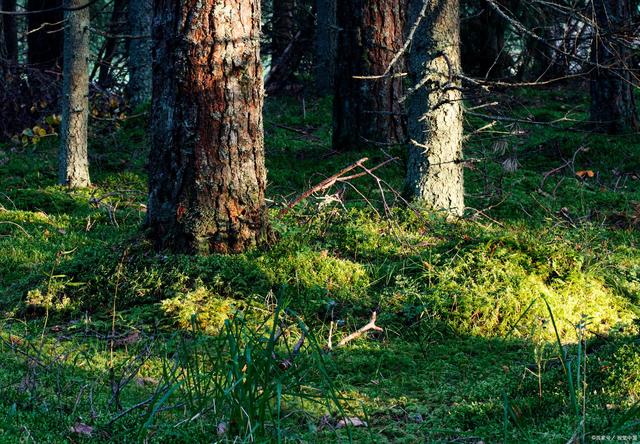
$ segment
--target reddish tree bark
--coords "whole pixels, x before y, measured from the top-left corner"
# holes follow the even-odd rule
[[[337,45],[337,60],[334,84],[333,135],[333,147],[337,150],[345,150],[356,149],[378,143],[400,143],[404,140],[405,130],[405,121],[402,108],[398,101],[402,94],[402,78],[392,75],[403,71],[405,64],[401,61],[396,64],[387,77],[373,80],[357,79],[353,76],[373,76],[383,74],[403,45],[403,30],[405,14],[404,0],[342,0],[337,3],[337,25],[340,30]]]
[[[185,253],[237,253],[268,239],[270,233],[264,197],[266,178],[264,165],[262,120],[263,90],[259,50],[260,24],[260,4],[258,0],[155,0],[152,120],[148,211],[146,222],[157,247]]]

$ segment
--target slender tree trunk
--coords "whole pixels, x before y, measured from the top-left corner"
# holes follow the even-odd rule
[[[63,35],[63,13],[61,9],[38,13],[28,15],[28,29],[29,33],[27,37],[28,47],[28,62],[32,67],[44,70],[58,70],[62,65]],[[48,10],[62,6],[62,0],[28,0],[27,5],[28,11],[35,11]]]
[[[415,33],[409,57],[409,78],[412,85],[423,85],[410,95],[408,106],[408,135],[410,140],[407,170],[407,184],[409,192],[418,200],[435,209],[444,210],[453,215],[461,215],[464,210],[464,198],[462,152],[462,116],[460,84],[456,77],[460,70],[459,0],[433,0],[428,3],[425,16]],[[410,24],[415,23],[424,4],[423,0],[410,0]]]
[[[403,32],[405,8],[404,0],[340,0],[337,5],[337,23],[340,30],[337,47],[337,58],[334,91],[333,126],[333,147],[337,150],[350,150],[378,144],[400,143],[404,142],[405,130],[405,121],[402,107],[398,102],[402,94],[402,78],[392,75],[404,71],[404,61],[400,60],[392,69],[389,76],[374,80],[365,80],[354,78],[354,76],[374,76],[383,74],[403,45]]]
[[[127,91],[130,102],[133,107],[138,106],[150,100],[151,96],[152,82],[152,46],[151,31],[153,16],[153,0],[130,0],[128,13],[129,27],[131,34],[137,37],[129,42],[128,66],[129,72],[129,82],[127,87]]]
[[[85,187],[90,185],[88,163],[87,140],[89,107],[88,96],[89,92],[88,65],[90,53],[89,42],[89,34],[90,18],[89,7],[65,12],[66,25],[64,36],[64,62],[62,104],[62,118],[60,140],[60,166],[59,177],[60,183],[73,187]],[[86,4],[86,0],[66,0],[64,5],[68,8],[76,8]]]
[[[628,26],[631,15],[630,6],[627,0],[593,0],[595,19],[597,25],[591,51],[591,62],[597,66],[592,69],[590,82],[591,96],[590,118],[596,125],[598,130],[616,134],[638,127],[638,118],[637,109],[634,97],[634,85],[631,77],[632,63],[632,54],[626,46],[620,43],[619,39],[624,38],[624,29]]]
[[[259,0],[155,0],[153,94],[149,194],[147,220],[150,235],[158,247],[186,253],[237,253],[266,240],[270,234],[264,197],[266,182],[264,162],[262,116],[263,95],[262,74],[259,51],[261,14]]]
[[[3,15],[4,35],[7,53],[7,59],[10,64],[16,64],[18,60],[18,49],[17,30],[16,17],[12,15]],[[2,6],[3,10],[12,12],[16,10],[16,0],[2,0]]]
[[[316,26],[314,52],[315,50],[314,66],[316,91],[318,95],[326,95],[332,93],[335,68],[336,54],[336,38],[337,34],[336,13],[336,0],[316,0]]]
[[[98,83],[103,89],[112,86],[112,80],[111,76],[112,64],[115,55],[118,48],[118,39],[110,36],[105,37],[104,48],[100,62],[98,77]],[[121,34],[125,26],[127,0],[114,0],[111,20],[108,29],[108,33],[112,35]]]
[[[287,47],[293,39],[295,32],[295,0],[273,0],[272,31],[272,43],[271,48],[272,62],[279,59],[283,54]]]

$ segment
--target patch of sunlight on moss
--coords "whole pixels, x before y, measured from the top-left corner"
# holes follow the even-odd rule
[[[178,326],[184,329],[192,329],[194,320],[201,331],[213,334],[218,332],[225,322],[238,307],[241,302],[228,298],[222,297],[215,292],[199,283],[193,290],[178,295],[172,298],[161,301],[161,308],[165,313],[173,318]]]

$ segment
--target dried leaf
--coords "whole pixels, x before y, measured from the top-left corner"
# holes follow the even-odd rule
[[[591,178],[595,177],[595,173],[591,170],[581,170],[576,172],[576,176],[583,179],[587,178]]]
[[[340,429],[348,426],[357,427],[367,427],[368,425],[366,422],[357,417],[348,417],[346,418],[341,420],[336,424],[336,428]]]
[[[93,433],[94,429],[93,427],[83,423],[78,422],[72,427],[71,428],[71,432],[81,435],[89,437],[91,437]]]

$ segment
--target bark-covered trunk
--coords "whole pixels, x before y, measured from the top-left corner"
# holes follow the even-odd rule
[[[354,76],[378,76],[383,74],[403,45],[405,10],[405,0],[340,0],[337,5],[337,24],[340,29],[337,46],[337,56],[334,83],[333,132],[333,147],[337,150],[350,150],[378,144],[400,143],[404,141],[405,131],[405,120],[399,100],[403,93],[402,78],[393,74],[402,72],[405,66],[403,59],[395,64],[389,75],[383,78],[366,80],[354,78]]]
[[[610,133],[621,133],[638,127],[637,109],[634,97],[634,86],[631,75],[632,65],[632,55],[626,45],[619,41],[625,39],[625,30],[629,25],[629,20],[631,16],[630,6],[628,0],[594,0],[594,18],[597,25],[591,51],[591,61],[594,66],[591,71],[590,85],[591,95],[590,120],[594,122],[598,130]],[[634,34],[629,34],[630,39]]]
[[[62,6],[62,0],[28,0],[27,5],[28,11],[38,11],[47,10],[47,11],[28,15],[28,34],[27,38],[28,46],[28,62],[32,67],[47,70],[58,70],[62,65],[63,35],[63,13],[62,9],[54,9]]]
[[[314,53],[314,72],[316,91],[318,95],[326,95],[332,93],[334,77],[336,57],[336,38],[337,34],[336,17],[336,0],[316,0],[315,6],[316,12],[316,23]]]
[[[62,117],[60,137],[60,164],[59,177],[60,183],[73,187],[85,187],[90,185],[88,162],[87,139],[89,108],[88,97],[89,91],[88,66],[90,53],[89,42],[89,34],[90,18],[89,7],[65,12],[66,25],[64,35],[64,62],[62,104]],[[86,4],[86,0],[65,0],[65,8],[77,8]]]
[[[408,147],[407,188],[414,198],[435,209],[442,210],[454,215],[461,215],[464,210],[463,166],[462,161],[462,133],[463,129],[460,85],[456,77],[460,69],[459,0],[433,0],[428,3],[425,16],[415,34],[409,57],[409,77],[411,85],[424,85],[412,93],[408,101],[408,136],[410,140]],[[415,23],[423,5],[423,0],[410,0],[408,24]]]
[[[129,31],[135,38],[130,41],[129,46],[128,59],[129,81],[127,87],[127,92],[131,105],[135,107],[149,101],[151,97],[152,81],[152,41],[150,37],[153,17],[153,0],[129,0],[129,7],[128,15],[129,25]]]
[[[98,83],[100,87],[105,89],[113,86],[113,80],[111,75],[113,59],[117,52],[119,39],[113,36],[124,33],[126,21],[126,14],[127,0],[114,0],[111,18],[108,29],[108,35],[105,39],[99,62],[100,63],[98,77]]]
[[[17,29],[16,16],[12,15],[4,15],[2,20],[4,29],[4,39],[6,47],[6,57],[9,64],[16,64],[18,60],[18,48]],[[16,0],[2,0],[2,10],[12,12],[16,10]]]
[[[272,62],[280,58],[292,40],[295,34],[295,9],[296,4],[295,0],[273,0],[272,31],[271,53],[272,57]]]
[[[203,254],[240,252],[267,239],[270,234],[265,203],[266,172],[264,164],[262,116],[263,95],[262,74],[259,51],[260,39],[260,2],[256,0],[155,0],[153,86],[149,197],[146,225],[157,247],[180,252]]]

